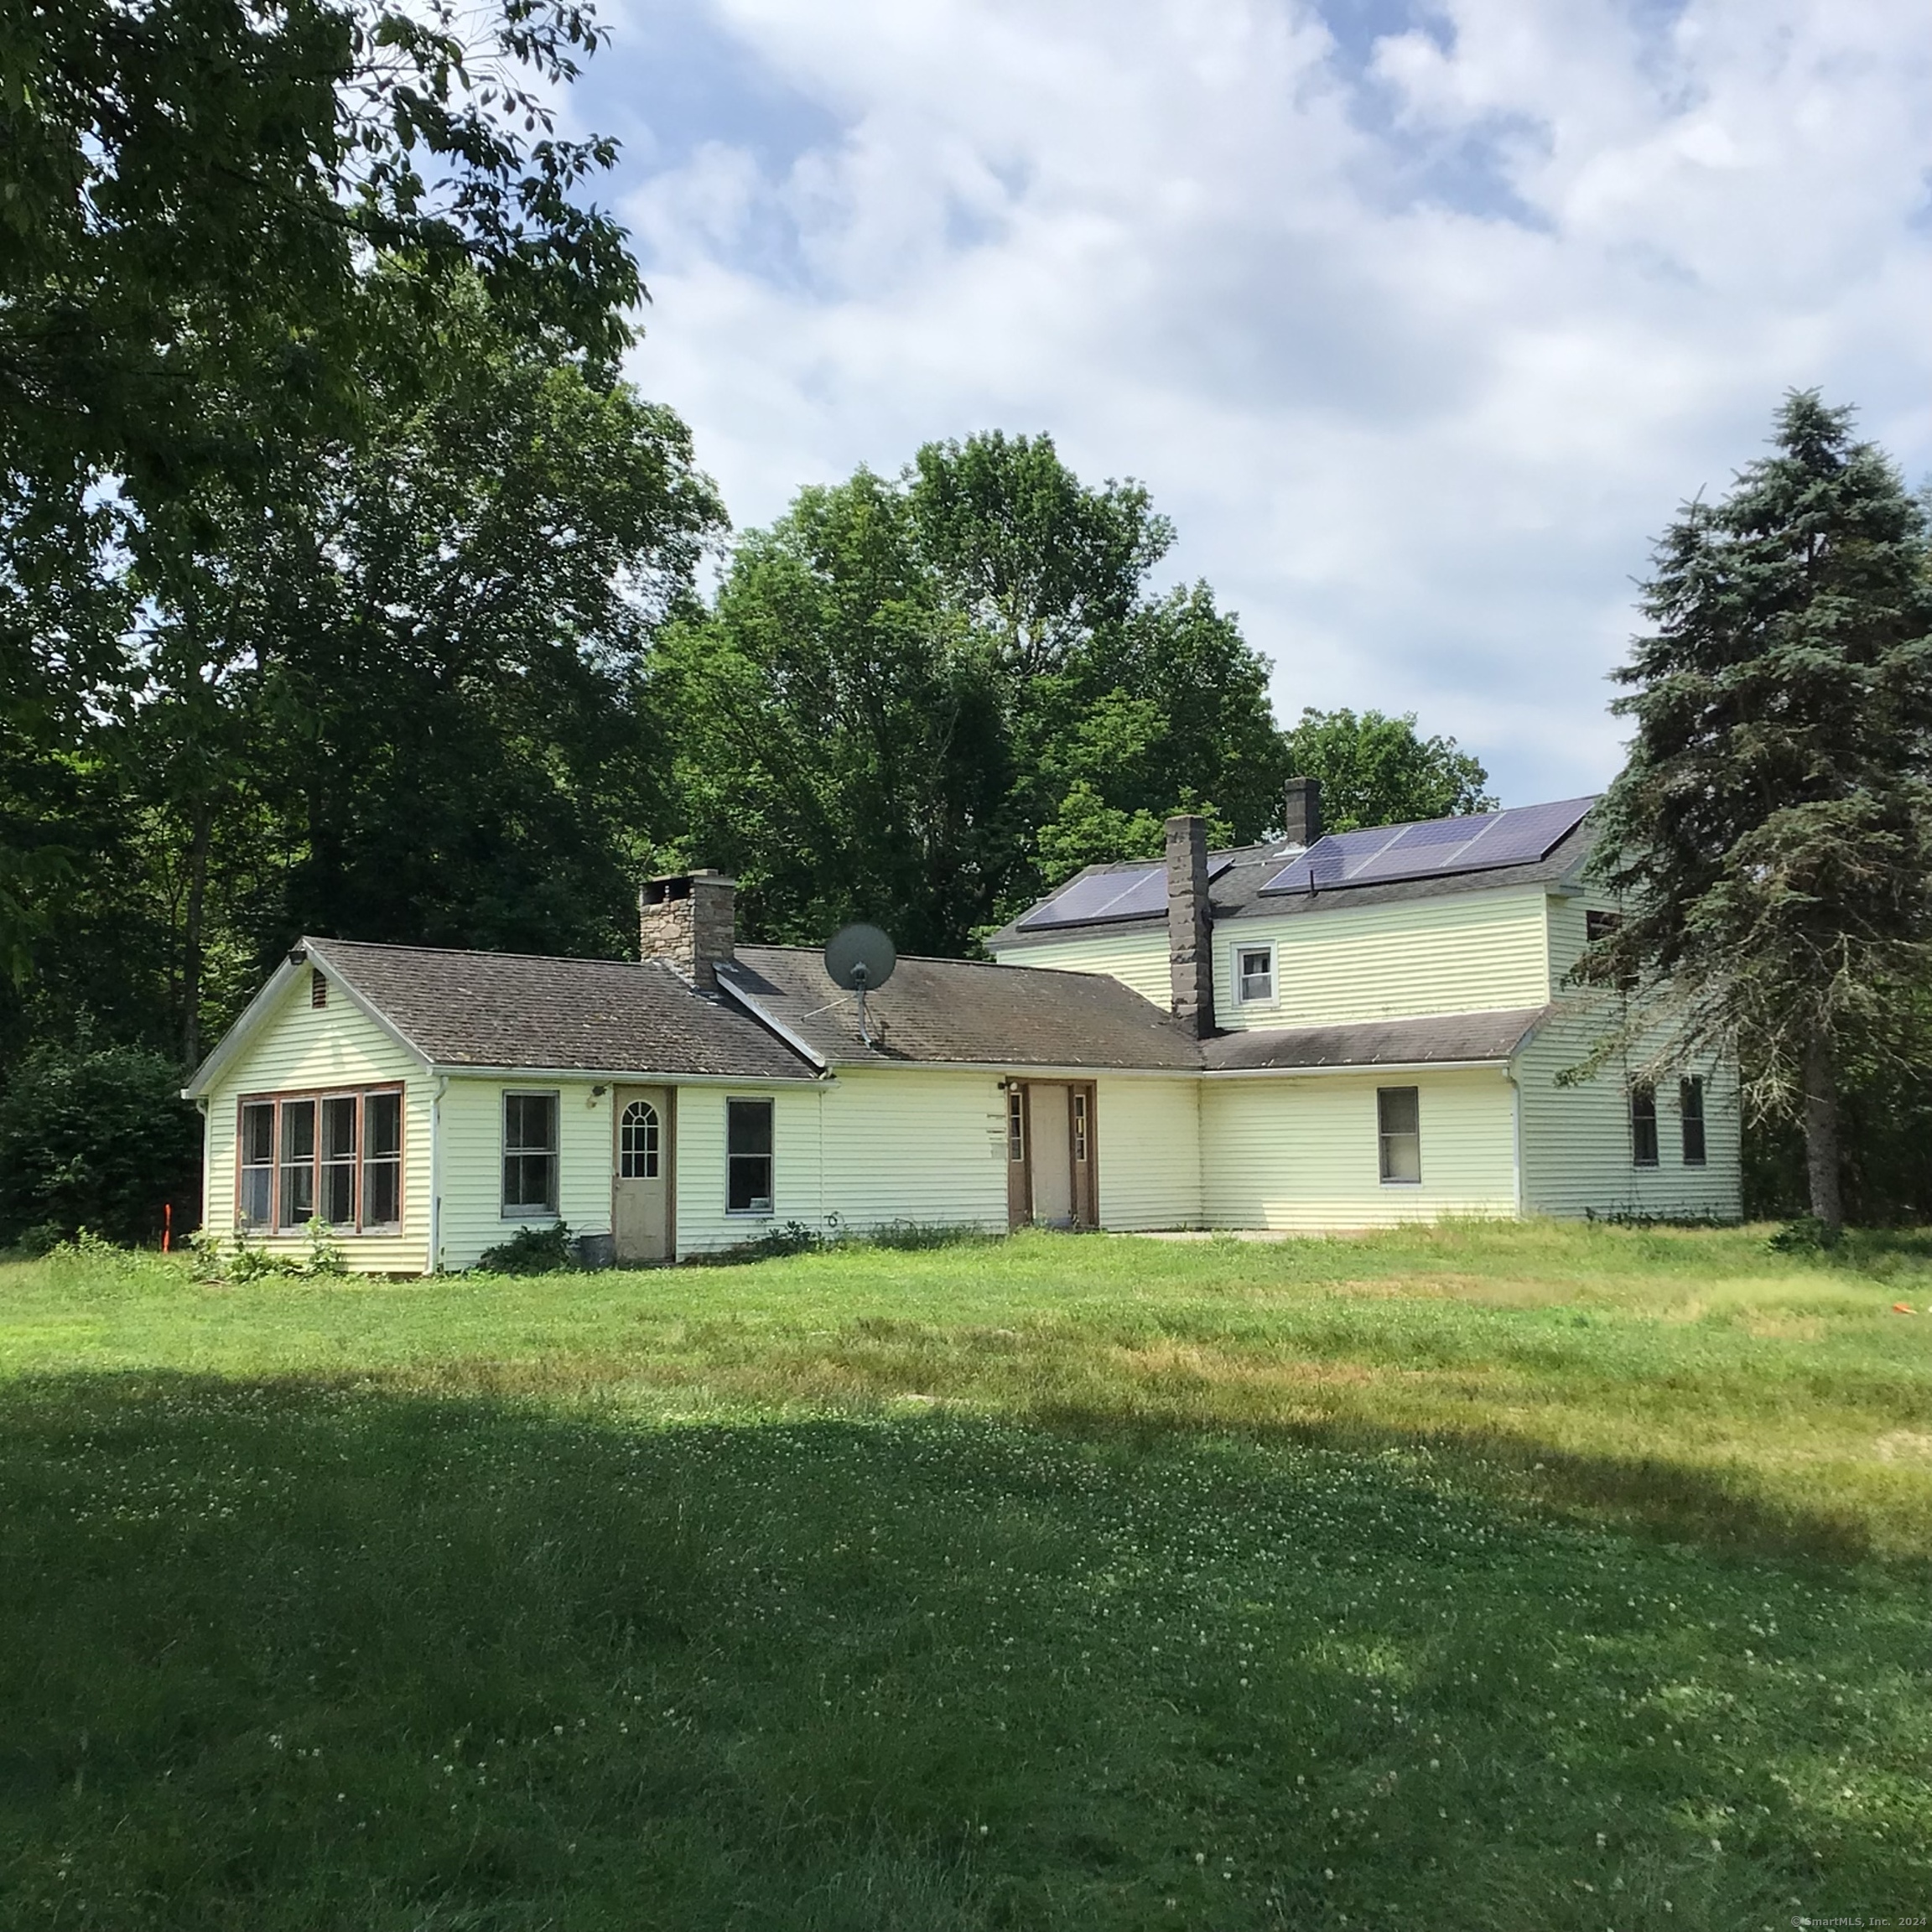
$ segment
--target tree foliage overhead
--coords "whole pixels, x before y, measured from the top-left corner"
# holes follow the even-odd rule
[[[1324,828],[1336,832],[1493,810],[1498,800],[1487,791],[1488,775],[1480,762],[1449,736],[1420,735],[1414,713],[1392,718],[1374,709],[1358,714],[1346,708],[1324,712],[1310,707],[1285,735],[1294,772],[1320,781]]]
[[[652,706],[675,750],[683,852],[740,877],[748,932],[813,943],[849,917],[880,919],[908,949],[953,953],[1071,868],[1157,848],[1161,818],[1176,808],[1212,808],[1235,837],[1254,838],[1278,813],[1283,753],[1266,699],[1266,668],[1202,584],[1157,594],[1147,579],[1173,536],[1137,485],[1084,486],[1061,461],[1050,439],[991,434],[926,447],[896,480],[862,470],[843,485],[805,490],[776,525],[742,542],[712,612],[673,633],[653,677]]]
[[[1654,989],[1670,1020],[1670,1050],[1737,1052],[1760,1109],[1803,1114],[1812,1211],[1834,1226],[1840,1218],[1838,1096],[1847,1062],[1887,1054],[1932,963],[1932,591],[1925,515],[1882,450],[1853,437],[1851,413],[1808,392],[1790,394],[1776,418],[1772,454],[1747,466],[1722,501],[1689,503],[1659,543],[1643,607],[1654,628],[1638,641],[1614,709],[1636,724],[1629,761],[1601,807],[1600,876],[1626,897],[1627,917],[1584,961],[1590,979]]]
[[[462,15],[444,0],[407,10],[357,0],[58,0],[0,14],[0,453],[29,501],[69,498],[99,472],[113,475],[143,505],[172,496],[205,468],[251,475],[266,440],[323,428],[339,434],[356,411],[370,257],[378,251],[409,263],[426,306],[439,301],[454,278],[477,275],[501,313],[612,366],[641,289],[619,227],[576,194],[615,154],[609,142],[555,140],[545,91],[569,80],[600,35],[589,10],[571,0],[515,0],[494,18]]]

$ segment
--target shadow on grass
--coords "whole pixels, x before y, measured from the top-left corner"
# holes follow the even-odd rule
[[[124,1928],[887,1928],[1355,1925],[1598,1928],[1614,1894],[1618,1926],[1717,1927],[1912,1898],[1929,1831],[1923,1599],[1884,1575],[1732,1561],[1530,1519],[1396,1456],[1150,1433],[1104,1437],[947,1418],[648,1428],[486,1400],[146,1375],[15,1384],[1,1418],[0,1923]]]

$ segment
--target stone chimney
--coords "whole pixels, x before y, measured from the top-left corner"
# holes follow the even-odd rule
[[[1205,818],[1191,814],[1170,817],[1165,826],[1172,1013],[1187,1030],[1200,1039],[1215,1031],[1207,832]]]
[[[645,880],[639,891],[640,957],[644,961],[660,960],[673,967],[702,992],[716,990],[715,967],[734,958],[735,880],[714,870],[700,870],[689,873]]]
[[[1319,780],[1297,776],[1286,780],[1285,792],[1285,837],[1286,843],[1308,848],[1322,836],[1322,809]]]

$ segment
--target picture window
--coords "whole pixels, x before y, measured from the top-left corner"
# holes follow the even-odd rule
[[[770,1215],[773,1211],[773,1102],[768,1098],[734,1098],[727,1100],[727,1208],[730,1213]]]

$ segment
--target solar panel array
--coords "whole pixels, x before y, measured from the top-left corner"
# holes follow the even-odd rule
[[[1021,929],[1028,930],[1162,914],[1168,904],[1165,865],[1156,864],[1131,870],[1105,872],[1080,877],[1016,922]],[[1209,879],[1219,876],[1233,861],[1228,855],[1209,860]]]
[[[1586,797],[1487,813],[1324,836],[1260,888],[1264,894],[1306,892],[1345,886],[1377,884],[1488,870],[1540,860],[1580,823],[1595,800]]]

